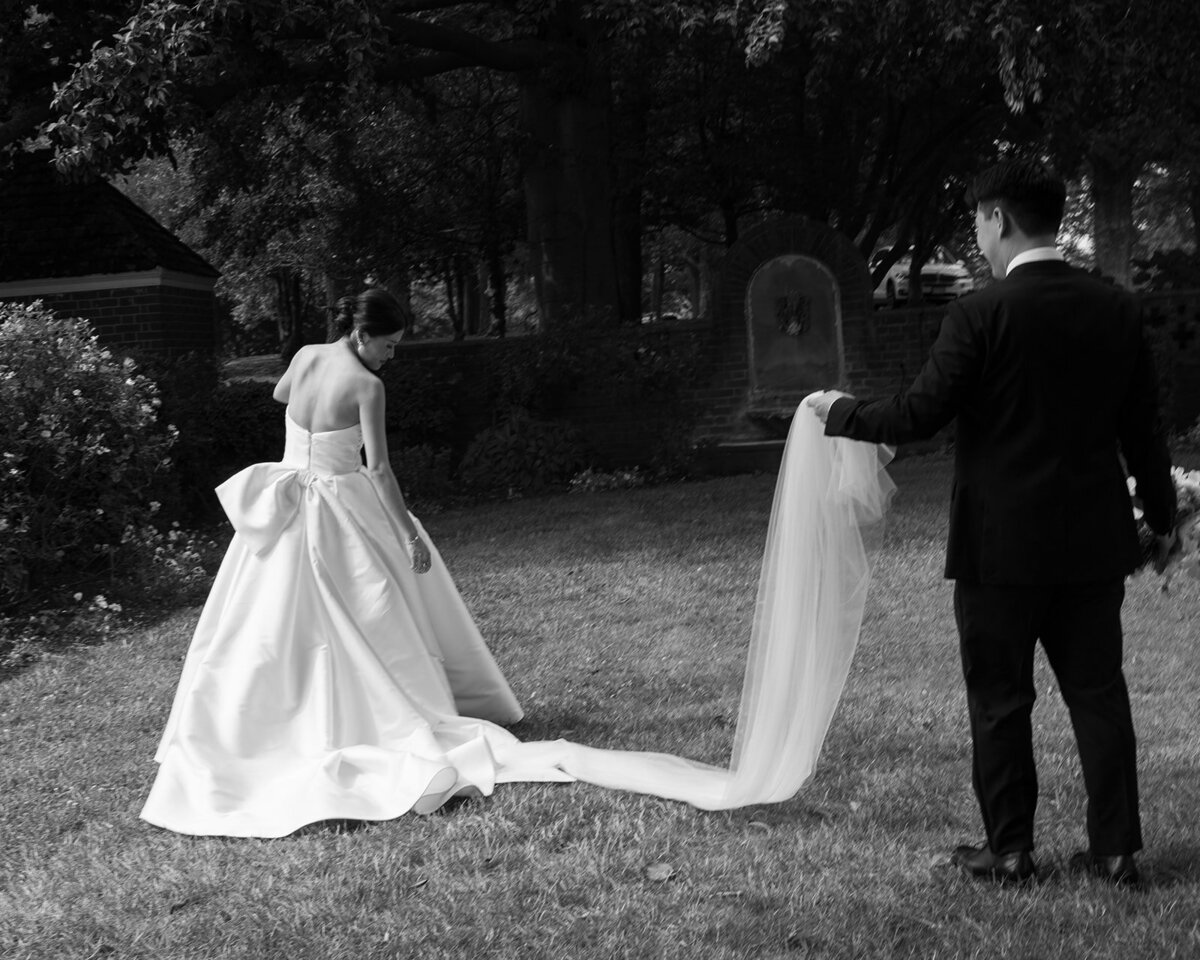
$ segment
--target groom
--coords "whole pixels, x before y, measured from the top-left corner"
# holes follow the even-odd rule
[[[966,197],[975,214],[976,241],[998,282],[950,306],[926,364],[908,390],[889,399],[863,402],[833,390],[809,398],[828,435],[892,444],[930,437],[957,417],[946,576],[955,580],[954,602],[973,744],[973,784],[981,811],[987,843],[955,850],[951,861],[968,875],[1005,882],[1037,879],[1032,856],[1037,785],[1031,734],[1034,647],[1040,639],[1071,715],[1087,794],[1088,850],[1072,857],[1072,866],[1121,885],[1138,882],[1134,854],[1141,848],[1134,733],[1122,666],[1121,610],[1125,577],[1139,562],[1139,545],[1121,458],[1132,477],[1162,554],[1169,548],[1175,504],[1169,456],[1158,419],[1155,375],[1135,297],[1067,265],[1054,244],[1065,202],[1065,184],[1040,164],[1007,160],[979,174]]]

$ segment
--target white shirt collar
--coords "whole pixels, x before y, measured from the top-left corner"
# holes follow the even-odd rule
[[[1008,266],[1006,275],[1016,267],[1026,263],[1041,261],[1063,261],[1064,257],[1057,247],[1051,246],[1043,246],[1026,250],[1012,258]]]

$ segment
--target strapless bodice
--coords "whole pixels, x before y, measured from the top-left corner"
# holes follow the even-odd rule
[[[361,465],[362,430],[359,424],[333,431],[310,432],[295,422],[290,415],[285,414],[286,438],[282,464],[320,476],[340,475],[357,471]]]

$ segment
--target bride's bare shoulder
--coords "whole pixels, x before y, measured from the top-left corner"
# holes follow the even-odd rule
[[[289,371],[296,372],[304,370],[320,361],[324,353],[324,345],[315,344],[301,346],[289,362]]]

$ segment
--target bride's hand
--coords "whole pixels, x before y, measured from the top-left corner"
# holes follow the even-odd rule
[[[420,575],[429,571],[431,564],[431,555],[428,548],[419,535],[415,535],[409,542],[413,570]]]

